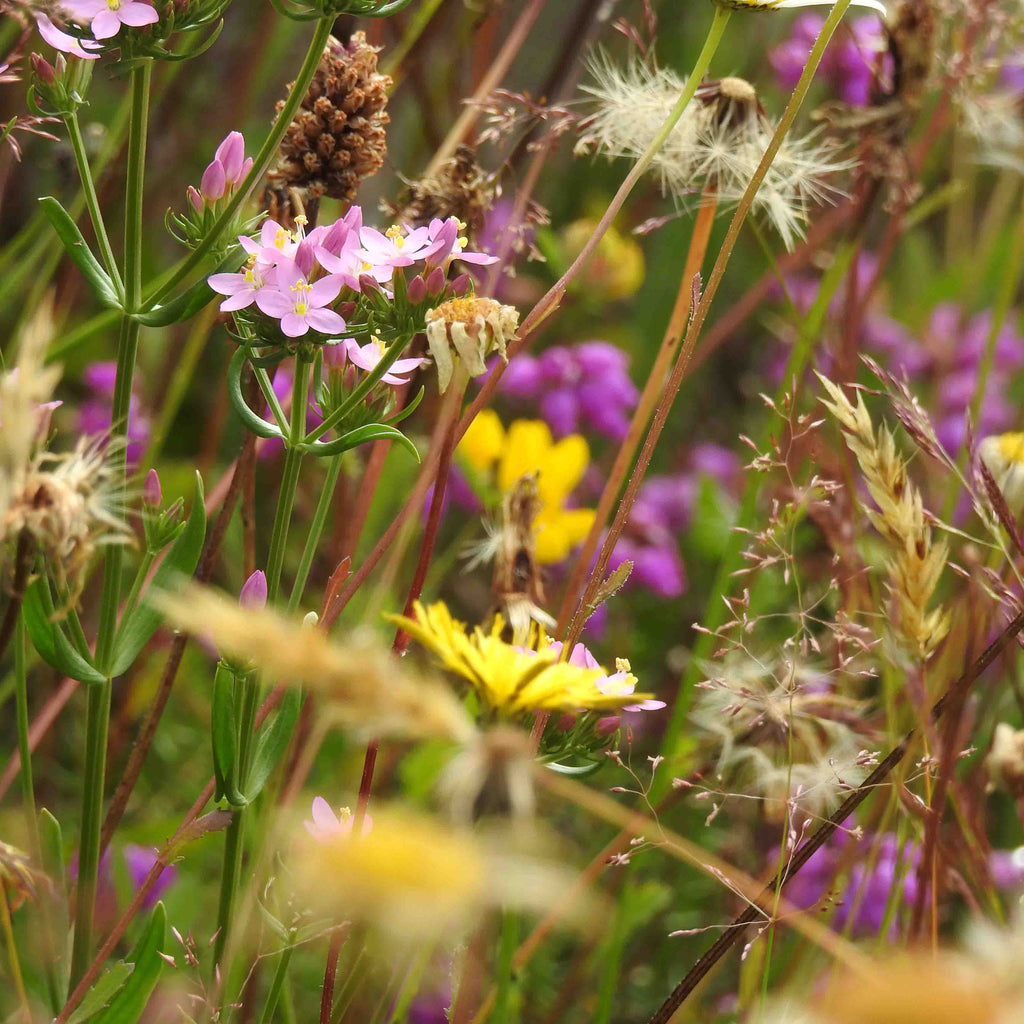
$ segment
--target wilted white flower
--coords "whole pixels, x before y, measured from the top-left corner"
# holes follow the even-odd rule
[[[706,189],[724,206],[737,203],[746,191],[777,126],[765,113],[753,86],[739,78],[726,78],[701,86],[654,158],[651,167],[660,175],[662,189],[678,200]],[[598,101],[579,148],[594,148],[612,157],[639,158],[649,146],[680,95],[684,82],[673,72],[634,61],[624,67],[615,64],[601,54],[591,64],[593,81],[582,88]],[[753,207],[765,213],[789,248],[801,234],[812,205],[830,200],[840,191],[826,180],[829,176],[852,168],[852,161],[837,158],[833,147],[821,141],[817,131],[801,137],[787,134],[755,197]]]
[[[451,348],[454,348],[469,376],[479,376],[486,372],[485,356],[496,350],[507,362],[506,349],[508,342],[514,339],[518,323],[518,313],[512,306],[502,305],[490,298],[458,298],[447,301],[426,313],[426,335],[429,349],[437,366],[439,389],[443,394],[450,382],[454,366]]]

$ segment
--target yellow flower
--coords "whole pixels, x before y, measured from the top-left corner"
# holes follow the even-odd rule
[[[1000,488],[1011,512],[1018,516],[1024,508],[1024,433],[1016,432],[1009,432],[999,435],[995,435],[984,438],[979,445],[979,455]]]
[[[582,285],[593,295],[606,301],[615,301],[632,297],[638,290],[646,277],[643,250],[637,241],[610,226],[602,237],[590,262],[584,269],[579,279]],[[567,259],[572,260],[577,256],[596,228],[597,221],[582,218],[568,225],[563,236]]]
[[[536,472],[540,509],[535,521],[537,561],[545,565],[563,561],[574,547],[585,538],[593,523],[593,509],[567,509],[566,501],[581,479],[589,462],[589,447],[582,435],[572,434],[555,443],[546,422],[536,420],[517,420],[505,431],[496,413],[484,409],[473,421],[459,445],[458,452],[479,475],[495,474],[496,485],[503,494],[508,494],[522,477]]]
[[[485,708],[508,718],[537,710],[568,711],[621,708],[647,698],[649,694],[623,693],[619,687],[609,687],[613,692],[603,692],[600,686],[608,677],[603,669],[581,667],[559,660],[558,648],[552,648],[544,637],[536,651],[506,643],[500,637],[505,622],[498,616],[489,634],[476,626],[469,634],[465,624],[455,619],[442,601],[426,607],[417,601],[414,619],[393,615],[387,617],[439,658],[447,669],[469,681]]]

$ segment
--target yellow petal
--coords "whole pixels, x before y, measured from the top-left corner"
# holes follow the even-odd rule
[[[501,491],[506,493],[511,491],[518,480],[525,475],[538,471],[543,472],[549,463],[552,446],[552,439],[550,431],[546,423],[538,420],[516,420],[509,427],[498,473],[498,486]]]
[[[536,560],[542,564],[551,564],[560,562],[567,558],[571,550],[585,538],[594,520],[595,511],[591,509],[545,509],[538,517],[536,524]]]
[[[565,504],[566,499],[580,481],[589,463],[589,447],[585,439],[579,434],[573,434],[564,438],[554,445],[546,455],[538,482],[538,492],[543,505],[558,508]]]
[[[478,473],[487,473],[500,456],[504,443],[505,433],[497,413],[489,409],[483,409],[472,421],[458,446],[457,450]]]

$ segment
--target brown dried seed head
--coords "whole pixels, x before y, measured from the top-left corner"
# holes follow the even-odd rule
[[[267,193],[280,205],[291,189],[298,189],[305,200],[316,200],[322,195],[351,202],[362,182],[381,168],[386,151],[386,125],[390,122],[386,109],[391,78],[377,73],[377,48],[368,45],[364,32],[355,32],[346,46],[331,36],[302,104],[282,140],[277,163],[268,174]]]

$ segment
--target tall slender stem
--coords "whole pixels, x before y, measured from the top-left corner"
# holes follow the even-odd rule
[[[312,563],[322,535],[333,500],[335,490],[342,466],[342,453],[330,458],[326,477],[316,511],[309,529],[306,542],[289,599],[287,609],[290,614],[297,609],[301,601]]]
[[[94,899],[96,890],[102,820],[107,735],[112,680],[108,678],[104,683],[91,685],[88,691],[81,835],[79,846],[79,873],[71,973],[72,985],[78,980],[91,961]],[[148,59],[132,70],[130,80],[131,103],[128,138],[125,210],[124,288],[125,308],[129,313],[138,309],[141,301],[143,192],[152,62]],[[114,442],[123,441],[126,435],[140,324],[126,314],[121,322],[112,410],[111,437]],[[123,547],[115,544],[106,550],[96,649],[96,663],[106,671],[112,659],[121,587]],[[112,444],[111,458],[118,466],[123,488],[126,472],[124,444]]]
[[[20,765],[22,796],[28,831],[33,847],[32,852],[38,862],[40,851],[30,745],[27,682],[27,636],[23,620],[19,618],[14,636],[15,673],[17,736]]]

